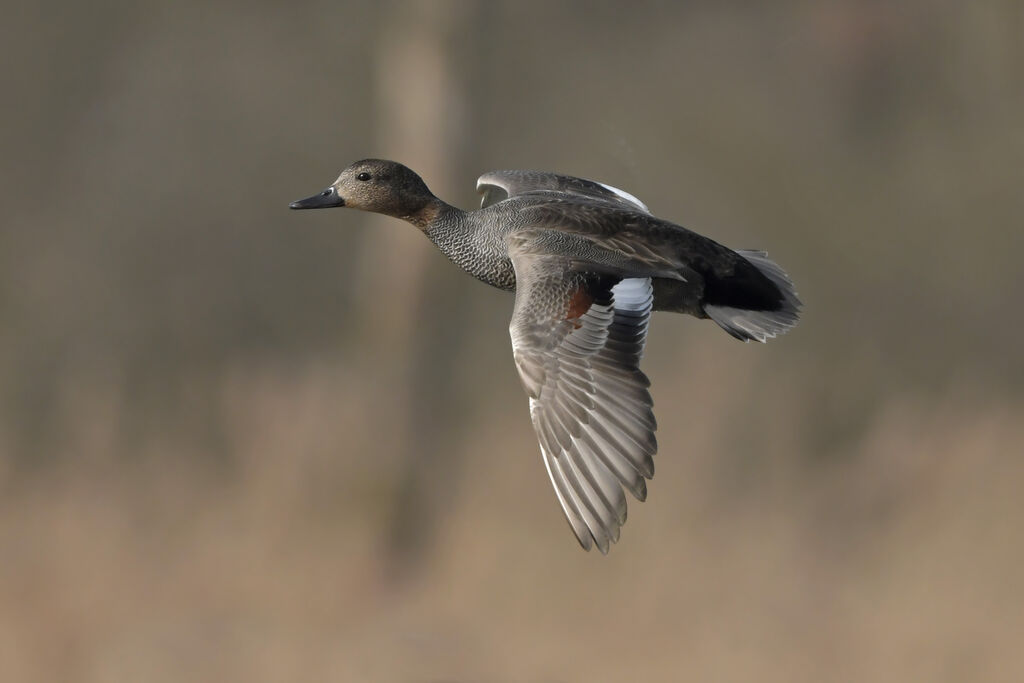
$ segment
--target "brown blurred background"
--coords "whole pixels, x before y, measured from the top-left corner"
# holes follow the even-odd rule
[[[1024,6],[1017,0],[874,2],[609,2],[95,2],[8,5],[0,31],[3,85],[0,254],[0,680],[7,681],[865,681],[1024,681],[1024,398],[1022,224],[1024,212]],[[738,344],[711,323],[666,314],[654,320],[646,364],[660,421],[658,474],[608,558],[581,552],[563,519],[542,465],[506,337],[512,299],[461,274],[412,229],[391,219],[344,211],[289,213],[287,202],[319,191],[349,162],[367,155],[398,159],[417,169],[440,197],[470,208],[476,175],[492,168],[540,168],[596,178],[636,193],[657,213],[735,247],[766,248],[792,275],[807,306],[801,326],[768,346]]]

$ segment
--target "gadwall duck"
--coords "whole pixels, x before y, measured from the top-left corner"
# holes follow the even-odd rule
[[[516,294],[510,329],[514,359],[529,400],[530,412],[547,470],[566,518],[584,550],[596,545],[604,554],[617,539],[627,511],[625,489],[642,502],[646,497],[646,479],[653,477],[656,427],[648,379],[639,367],[652,311],[673,311],[711,319],[736,339],[764,341],[788,330],[797,323],[800,303],[787,274],[761,251],[735,251],[682,227],[656,217],[634,196],[602,183],[550,173],[531,171],[492,171],[480,176],[476,187],[483,196],[480,210],[463,211],[435,197],[420,177],[403,164],[369,158],[349,165],[332,185],[316,195],[291,203],[290,209],[348,207],[402,218],[420,229],[451,261],[482,282]]]

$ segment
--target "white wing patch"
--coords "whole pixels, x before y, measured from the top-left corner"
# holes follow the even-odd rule
[[[612,288],[614,306],[616,310],[645,311],[653,304],[653,288],[650,278],[628,278],[622,280]]]
[[[594,181],[609,191],[620,197],[626,201],[634,205],[642,211],[649,214],[651,213],[648,207],[641,201],[633,195],[620,189],[598,181]]]

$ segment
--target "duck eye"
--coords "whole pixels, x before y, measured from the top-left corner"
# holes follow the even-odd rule
[[[370,174],[366,172],[362,172],[357,175],[357,180],[363,181],[367,181],[370,180],[371,176]]]
[[[328,196],[334,192],[333,188],[326,188],[321,194],[321,196]]]

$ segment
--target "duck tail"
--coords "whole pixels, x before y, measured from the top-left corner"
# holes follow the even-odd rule
[[[743,341],[755,340],[763,343],[769,338],[785,333],[798,322],[801,303],[797,296],[793,283],[779,265],[768,259],[765,251],[737,250],[739,254],[763,277],[742,277],[739,282],[720,282],[710,288],[703,307],[705,313],[732,336]]]

